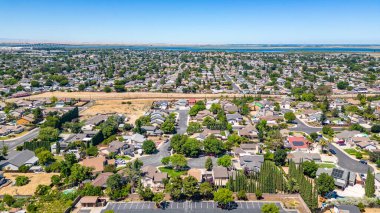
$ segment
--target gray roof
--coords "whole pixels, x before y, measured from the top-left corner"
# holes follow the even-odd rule
[[[336,134],[336,136],[334,137],[341,139],[347,139],[353,137],[358,134],[360,134],[360,132],[358,131],[351,131],[345,130],[340,133]]]
[[[34,152],[29,150],[23,150],[16,154],[13,158],[9,159],[9,163],[18,167],[19,167],[25,164],[30,160],[31,160],[36,157]]]
[[[340,206],[336,206],[340,211],[343,210],[341,211],[345,212],[347,211],[349,213],[360,213],[360,211],[358,207],[353,205],[338,205]]]
[[[239,158],[240,162],[240,165],[245,168],[248,168],[250,170],[258,170],[260,169],[262,164],[264,161],[264,156],[262,155],[244,155]]]
[[[227,168],[219,166],[218,167],[214,167],[212,171],[214,179],[215,178],[223,178],[227,179],[229,177],[228,173]]]

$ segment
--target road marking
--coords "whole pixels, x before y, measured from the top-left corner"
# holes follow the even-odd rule
[[[214,205],[216,203],[212,202],[213,206],[213,208],[215,208]]]
[[[207,210],[208,208],[208,201],[207,203]]]
[[[132,208],[133,204],[132,202],[129,208],[130,210]]]
[[[248,203],[249,202],[245,202],[247,210],[248,208],[249,210]]]
[[[178,204],[177,202],[177,210],[178,208],[179,202]]]

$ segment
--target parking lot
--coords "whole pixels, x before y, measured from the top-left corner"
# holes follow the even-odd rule
[[[102,212],[108,210],[112,210],[116,213],[127,212],[157,212],[159,211],[171,213],[187,212],[191,213],[194,212],[216,213],[219,212],[226,212],[228,211],[217,208],[217,203],[212,201],[194,202],[186,201],[188,202],[169,202],[169,203],[166,209],[160,209],[156,208],[154,202],[122,202],[114,203],[110,202]],[[252,213],[261,213],[261,207],[268,202],[250,201],[237,201],[237,208],[229,211],[228,212],[241,213],[251,212]],[[273,202],[280,207],[280,213],[296,213],[299,211],[293,210],[284,210],[279,202]]]

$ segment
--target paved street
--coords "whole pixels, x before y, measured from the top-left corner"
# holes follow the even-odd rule
[[[161,165],[161,159],[165,157],[170,156],[170,151],[168,151],[169,145],[170,147],[170,142],[168,142],[163,144],[159,147],[159,148],[157,153],[152,155],[141,157],[140,160],[146,165],[156,166],[156,167]]]
[[[230,82],[231,82],[231,84],[233,88],[236,92],[241,93],[241,90],[231,78],[229,75],[225,74],[224,75],[225,79]]]
[[[187,124],[188,118],[188,114],[189,110],[176,110],[175,113],[176,111],[179,115],[177,130],[177,134],[184,134],[186,132],[188,123]]]
[[[289,130],[294,131],[304,132],[308,134],[315,132],[321,131],[322,129],[322,127],[311,127],[307,125],[302,121],[298,118],[297,117],[295,121],[297,124],[297,126],[289,129]],[[342,129],[343,128],[337,127],[333,127],[334,131],[341,131]]]
[[[149,213],[161,212],[176,213],[180,213],[184,212],[193,213],[201,212],[208,213],[229,212],[238,213],[261,213],[261,207],[267,202],[253,201],[236,201],[237,208],[229,211],[217,208],[217,203],[212,201],[192,202],[189,201],[185,202],[170,202],[165,210],[156,208],[154,202],[132,202],[108,203],[108,204],[105,210],[102,210],[102,213],[108,210],[112,210],[116,213],[128,212],[135,213],[135,212],[142,213],[140,212]],[[298,211],[294,210],[285,210],[279,202],[274,202],[280,209],[280,213],[286,213],[290,212],[295,213]]]
[[[1,141],[0,146],[1,149],[3,146],[3,141],[5,146],[6,145],[7,145],[9,149],[7,158],[9,159],[10,158],[16,153],[15,148],[20,145],[21,145],[25,142],[33,139],[37,137],[39,133],[39,128],[36,128],[23,135],[20,137],[12,139]]]
[[[373,172],[373,168],[367,165],[361,163],[357,160],[353,159],[350,157],[345,153],[336,147],[334,147],[338,145],[333,144],[329,144],[329,149],[333,149],[336,153],[335,155],[338,159],[338,165],[343,168],[347,169],[354,172],[367,174],[368,168],[370,168]]]

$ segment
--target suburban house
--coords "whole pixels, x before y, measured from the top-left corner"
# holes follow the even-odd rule
[[[94,186],[102,187],[103,189],[107,187],[107,181],[110,176],[114,174],[115,173],[109,172],[105,172],[100,174],[93,180],[91,184]]]
[[[296,152],[292,152],[287,155],[287,159],[290,160],[291,160],[297,164],[307,161],[310,161],[321,162],[321,157],[319,153],[310,153],[299,151],[294,151]]]
[[[214,184],[218,186],[225,186],[227,183],[229,178],[229,174],[227,168],[219,166],[218,167],[214,167],[212,171],[212,175]]]
[[[243,119],[242,115],[236,112],[237,113],[231,114],[226,114],[227,121],[231,124],[234,125],[239,125],[240,122],[244,120]]]
[[[352,186],[355,185],[356,181],[356,173],[349,171],[345,169],[339,168],[318,168],[316,175],[317,177],[323,173],[325,173],[333,177],[335,181],[335,185],[343,189],[347,187],[348,185]]]
[[[84,159],[84,160],[78,163],[81,165],[87,167],[93,168],[92,172],[94,173],[94,174],[103,172],[106,165],[110,165],[114,164],[114,160],[108,160],[103,156],[98,156],[100,157],[88,158]]]
[[[308,149],[308,147],[309,141],[304,137],[289,136],[287,139],[287,141],[285,143],[285,147],[287,148],[291,148],[292,150],[307,151]]]
[[[238,131],[238,135],[244,137],[245,137],[252,140],[258,140],[258,134],[255,128],[251,125],[248,125],[243,128],[239,130]]]
[[[260,171],[261,166],[264,162],[264,156],[262,155],[241,155],[239,159],[241,168],[245,169],[243,170],[258,172]]]
[[[81,205],[81,207],[101,207],[106,205],[106,199],[103,198],[103,199],[98,196],[85,196],[81,198],[79,202]]]
[[[145,166],[141,169],[143,177],[142,180],[144,187],[150,187],[157,191],[165,189],[164,188],[164,179],[166,179],[168,178],[168,174],[164,172],[160,172],[156,167],[148,165],[149,166]]]
[[[28,115],[23,116],[15,122],[17,123],[15,124],[20,125],[29,125],[35,122],[35,120],[33,116],[33,115],[30,114]]]
[[[143,142],[147,140],[146,139],[145,136],[142,135],[138,133],[134,134],[130,136],[123,136],[123,139],[126,140],[128,144],[132,145],[137,148],[142,148]]]
[[[36,165],[38,161],[38,158],[36,157],[34,152],[29,150],[24,150],[19,152],[11,158],[11,159],[0,162],[0,167],[4,170],[10,170],[14,171],[18,170],[21,166],[25,165],[30,167]]]
[[[148,136],[159,136],[163,134],[163,132],[156,126],[141,126],[141,128],[145,133]]]
[[[259,153],[260,152],[259,148],[259,144],[255,143],[242,143],[241,145],[240,143],[240,148],[246,152],[248,153],[255,154]]]

